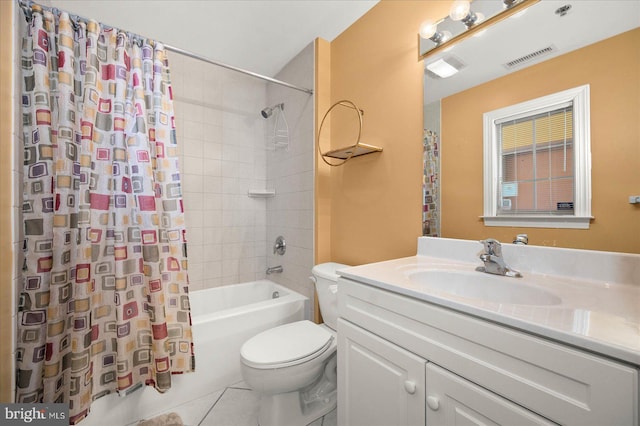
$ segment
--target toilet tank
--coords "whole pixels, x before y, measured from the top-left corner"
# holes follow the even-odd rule
[[[320,311],[326,325],[336,331],[338,314],[337,309],[337,281],[339,276],[335,271],[350,267],[349,265],[330,262],[317,265],[313,267],[312,272],[314,278],[320,306]]]

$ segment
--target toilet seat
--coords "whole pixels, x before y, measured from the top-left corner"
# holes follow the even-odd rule
[[[301,364],[319,356],[329,348],[333,340],[333,336],[328,331],[312,322],[306,320],[287,324],[267,330],[249,339],[241,348],[241,354],[242,362],[247,366],[259,369],[270,369],[281,368]]]

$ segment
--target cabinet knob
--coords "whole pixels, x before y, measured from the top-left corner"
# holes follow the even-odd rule
[[[434,396],[428,396],[426,400],[428,407],[434,411],[436,411],[438,410],[440,406],[438,398]]]
[[[404,387],[407,393],[412,394],[414,394],[416,391],[416,386],[415,382],[407,380],[407,381],[404,382]]]

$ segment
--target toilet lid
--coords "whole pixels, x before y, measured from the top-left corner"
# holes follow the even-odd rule
[[[247,365],[257,368],[272,367],[279,364],[289,364],[305,361],[318,355],[326,350],[331,344],[332,335],[326,330],[310,321],[304,320],[279,326],[262,332],[246,341],[241,349],[241,357]]]

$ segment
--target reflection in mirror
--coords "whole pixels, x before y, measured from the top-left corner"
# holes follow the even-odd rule
[[[425,59],[441,51],[449,49],[466,38],[480,33],[489,27],[512,15],[523,13],[526,8],[538,2],[540,0],[476,0],[472,3],[468,0],[457,0],[452,3],[449,16],[435,22],[428,20],[422,23],[419,29],[419,59]]]
[[[572,5],[570,0],[545,0],[530,7],[521,15],[513,16],[501,22],[486,32],[466,40],[453,48],[429,57],[424,61],[425,67],[441,59],[452,57],[463,63],[466,67],[458,73],[448,78],[439,78],[426,73],[424,87],[425,105],[445,97],[508,74],[561,55],[638,27],[640,23],[640,6],[638,0],[574,0]],[[570,4],[572,6],[564,16],[555,12]],[[501,0],[484,0],[499,3]]]
[[[445,52],[440,52],[424,61],[427,66],[440,59],[452,58],[465,66],[450,78],[438,78],[426,70],[424,80],[425,130],[436,134],[439,143],[438,174],[437,179],[441,188],[437,191],[442,208],[436,203],[442,236],[454,238],[475,238],[487,233],[478,217],[482,215],[482,113],[584,84],[592,84],[592,166],[594,227],[587,233],[546,230],[536,231],[531,244],[556,245],[618,251],[640,252],[639,243],[628,242],[629,225],[637,232],[637,210],[628,204],[628,198],[640,185],[640,178],[637,119],[640,107],[638,42],[640,38],[640,1],[616,0],[543,0],[528,8],[524,14],[505,19],[481,35],[468,38]],[[518,230],[494,229],[497,236],[506,240],[517,234]],[[615,239],[628,241],[608,246],[608,239],[618,233]]]
[[[440,158],[439,145],[440,123],[440,111],[439,104],[432,102],[429,106],[425,105],[424,116],[425,117],[424,124],[423,151],[423,215],[422,219],[423,229],[423,235],[436,237],[441,236],[440,227]]]
[[[423,235],[426,236],[436,237],[440,235],[439,204],[439,186],[438,182],[439,170],[439,143],[437,130],[428,130],[424,132],[423,147],[423,225]]]

